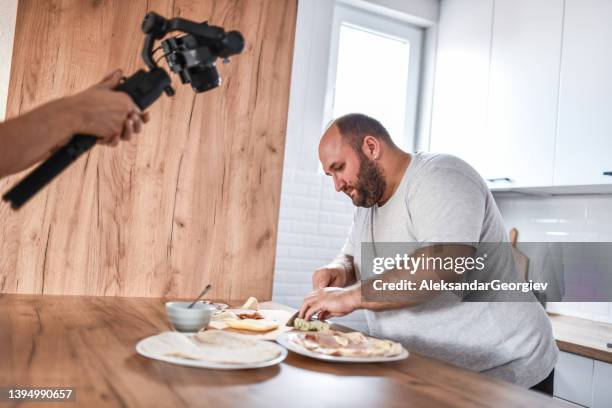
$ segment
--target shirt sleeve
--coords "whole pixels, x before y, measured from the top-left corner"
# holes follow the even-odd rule
[[[430,243],[447,242],[471,244],[477,244],[480,240],[485,215],[486,193],[485,188],[468,176],[455,169],[442,167],[432,169],[427,176],[420,180],[409,193],[408,200],[408,206],[417,240],[422,243]]]

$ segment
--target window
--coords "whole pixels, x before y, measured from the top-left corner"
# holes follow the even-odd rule
[[[326,100],[325,123],[346,113],[357,112],[363,113],[378,119],[387,129],[398,146],[409,151],[414,148],[422,39],[422,30],[408,24],[343,4],[337,4],[335,8],[330,61],[330,68]]]

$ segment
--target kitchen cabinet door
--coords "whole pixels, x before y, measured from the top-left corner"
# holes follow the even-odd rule
[[[557,138],[554,180],[554,185],[569,185],[612,184],[612,175],[604,175],[604,172],[612,172],[612,102],[612,2],[608,0],[567,0],[566,5],[561,66],[561,75],[559,105],[559,121]]]
[[[612,407],[612,364],[607,363],[600,361],[594,361],[593,382],[593,408],[607,408]]]
[[[555,370],[554,381],[554,395],[562,399],[588,407],[591,407],[592,397],[593,375],[593,360],[588,358],[561,351],[559,357]]]
[[[528,187],[552,185],[556,131],[563,17],[563,0],[496,0],[495,4],[491,50],[491,63],[489,79],[489,96],[486,135],[486,139],[480,148],[484,160],[481,173],[485,179],[499,180],[491,187]]]
[[[485,137],[490,51],[493,5],[493,0],[475,0],[467,2],[462,0],[445,0],[441,5],[438,34],[438,43],[431,130],[430,151],[453,154],[465,160],[482,173],[485,169],[482,164],[483,155],[479,148],[482,144]]]

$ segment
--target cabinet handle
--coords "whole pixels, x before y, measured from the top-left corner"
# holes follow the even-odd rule
[[[501,181],[510,182],[512,182],[512,179],[508,177],[502,177],[498,178],[493,178],[485,179],[489,182],[493,183]]]
[[[603,174],[605,176],[612,176],[612,171],[604,171]]]

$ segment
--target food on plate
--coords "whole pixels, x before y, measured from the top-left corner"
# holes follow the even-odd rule
[[[365,335],[359,332],[352,332],[346,333],[334,330],[317,332],[290,333],[290,341],[312,352],[326,355],[348,357],[389,357],[397,355],[402,352],[402,346],[398,343],[388,340],[376,339]]]
[[[298,330],[305,331],[322,331],[329,330],[330,324],[327,322],[319,320],[314,320],[308,321],[304,319],[299,318],[295,318],[293,323],[293,327]]]
[[[238,320],[239,318],[236,313],[226,310],[215,313],[212,317],[212,321],[217,321]]]
[[[226,323],[227,321],[236,320],[240,320],[236,313],[228,310],[223,310],[225,311],[218,312],[213,315],[210,322],[208,326],[209,329],[213,329],[222,330],[228,327]]]
[[[262,315],[262,314],[257,311],[255,311],[251,313],[237,313],[237,317],[241,319],[250,319],[261,320],[266,318]]]
[[[237,364],[259,363],[269,361],[279,356],[281,352],[275,345],[264,341],[252,339],[245,335],[217,330],[199,332],[191,337],[175,332],[164,332],[151,338],[143,348],[145,352],[155,355],[170,356],[194,360],[200,360],[214,363]]]
[[[240,308],[241,309],[255,310],[255,311],[259,310],[259,304],[256,298],[254,297],[249,297],[247,300]]]
[[[262,340],[276,340],[279,335],[285,332],[292,330],[292,327],[286,327],[284,323],[288,320],[288,316],[292,312],[284,310],[264,309],[256,312],[243,309],[229,309],[222,312],[218,312],[214,314],[208,326],[208,329],[221,330],[228,330],[231,332],[237,332]],[[246,325],[240,322],[247,321]],[[253,324],[247,322],[259,322]]]
[[[279,327],[279,325],[277,322],[265,320],[245,319],[243,320],[229,320],[224,322],[228,327],[234,329],[250,331],[259,332],[265,332],[273,330]]]
[[[231,320],[243,320],[247,319],[258,320],[262,320],[266,317],[261,313],[257,311],[253,311],[251,312],[247,311],[243,311],[233,310],[235,311],[227,310],[215,313],[212,318],[213,321],[221,321],[225,322]]]

